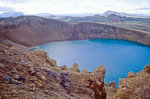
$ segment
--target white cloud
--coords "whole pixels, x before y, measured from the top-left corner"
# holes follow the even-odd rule
[[[108,10],[112,10],[121,12],[134,13],[150,13],[147,11],[136,10],[142,8],[146,8],[150,7],[150,1],[148,0],[0,0],[0,7],[10,7],[16,10],[16,11],[20,11],[25,13],[28,14],[46,13],[59,14],[67,14],[72,13],[70,14],[77,13],[102,13]]]
[[[14,11],[14,9],[9,7],[0,7],[0,11],[3,12],[10,12]]]
[[[28,0],[0,0],[1,2],[8,3],[22,3],[30,1]]]

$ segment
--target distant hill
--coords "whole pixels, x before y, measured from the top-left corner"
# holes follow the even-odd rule
[[[68,16],[60,17],[50,17],[61,21],[76,23],[79,22],[100,22],[98,21],[104,22],[105,21],[105,17],[97,14],[97,15],[92,16],[78,17],[72,17]]]
[[[138,16],[134,14],[123,13],[125,12],[121,12],[111,11],[110,10],[106,11],[103,15],[103,16],[107,16],[106,17],[111,15],[114,14],[120,16]]]
[[[120,16],[115,14],[112,14],[108,16],[104,19],[107,21],[114,22],[123,22],[125,17]]]
[[[124,16],[127,17],[141,18],[150,18],[150,14],[131,14],[123,12],[118,12],[109,10],[105,12],[101,15],[107,17],[108,16],[112,14],[113,14],[124,17]]]
[[[0,13],[0,17],[5,18],[12,17],[23,16],[25,14],[21,12],[6,12],[1,14]]]
[[[77,14],[73,14],[69,13],[71,14],[55,14],[55,16],[60,16],[58,17],[66,16],[75,17],[79,17],[92,16],[98,13],[83,13]]]
[[[40,13],[35,16],[38,16],[46,18],[50,17],[54,17],[55,16],[49,13]]]
[[[143,31],[150,32],[150,18],[141,17],[123,16],[118,15],[114,14],[110,14],[109,16],[104,16],[97,14],[93,16],[78,17],[64,16],[53,16],[48,18],[53,19],[55,19],[61,21],[72,23],[87,22],[93,22],[106,24],[115,26],[119,27],[132,29],[137,30]]]
[[[106,17],[107,16],[103,16],[101,15],[97,14],[93,16],[78,17],[64,16],[59,16],[61,17],[56,16],[52,16],[48,18],[56,19],[61,21],[72,22],[76,23],[79,22],[118,22],[133,21],[139,21],[145,23],[149,23],[150,22],[150,18],[140,18],[130,17],[122,16],[115,14],[111,14]]]

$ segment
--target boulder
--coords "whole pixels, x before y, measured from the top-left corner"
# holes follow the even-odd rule
[[[110,87],[112,87],[116,88],[115,83],[115,81],[110,81],[109,84]]]
[[[106,67],[105,69],[104,65],[101,65],[100,67],[99,65],[95,71],[96,72],[102,72],[104,75],[106,71]]]
[[[83,73],[88,73],[87,69],[83,69],[82,72]]]
[[[148,72],[149,74],[150,72],[150,62],[148,65],[144,67],[144,71]]]
[[[131,78],[135,76],[135,73],[133,72],[129,72],[127,76],[127,78]]]
[[[68,68],[69,71],[77,72],[80,73],[80,71],[78,67],[78,65],[79,64],[75,63],[71,66],[73,67]]]
[[[13,77],[15,78],[14,79],[18,80],[19,81],[25,82],[26,78],[21,75],[17,75]]]
[[[5,75],[4,77],[3,75],[3,82],[11,84],[9,83],[12,83],[12,80],[10,76]]]
[[[30,67],[29,71],[32,76],[35,76],[36,74],[36,72],[33,67]]]
[[[63,70],[67,70],[67,66],[65,64],[64,66],[60,66],[60,69]]]

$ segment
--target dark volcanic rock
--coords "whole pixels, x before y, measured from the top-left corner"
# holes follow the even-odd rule
[[[61,80],[60,84],[67,90],[69,90],[71,88],[71,84],[72,85],[68,75],[68,73],[61,73]]]
[[[16,75],[14,78],[19,81],[25,82],[26,78],[20,75]]]
[[[5,82],[6,81],[8,83],[12,83],[12,81],[10,77],[8,76],[3,76],[3,81]]]

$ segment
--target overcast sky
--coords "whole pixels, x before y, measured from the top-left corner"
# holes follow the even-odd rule
[[[131,13],[146,14],[150,14],[150,0],[0,0],[0,13],[5,12],[11,12],[15,11],[22,12],[26,14],[32,14],[43,13],[60,14],[73,14],[90,13],[102,13],[108,10],[112,10],[114,11]]]

